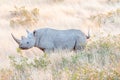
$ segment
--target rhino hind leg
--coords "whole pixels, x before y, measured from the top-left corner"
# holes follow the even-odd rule
[[[76,45],[78,46],[75,46],[74,51],[77,52],[82,51],[85,47],[80,45]]]
[[[86,45],[78,41],[77,43],[77,40],[74,47],[74,51],[78,53],[79,52],[83,50],[84,50],[85,46]]]

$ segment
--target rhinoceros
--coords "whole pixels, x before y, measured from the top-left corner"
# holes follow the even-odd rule
[[[19,48],[25,50],[33,47],[37,47],[42,50],[42,51],[46,53],[53,52],[59,50],[77,51],[79,51],[83,50],[86,45],[87,39],[91,38],[90,37],[89,32],[88,35],[85,35],[81,30],[73,29],[63,30],[59,30],[48,28],[43,28],[41,29],[35,30],[32,32],[28,32],[30,31],[26,30],[27,32],[27,37],[22,36],[20,41],[19,39],[18,39],[13,36],[13,34],[11,34],[14,40],[19,44]]]

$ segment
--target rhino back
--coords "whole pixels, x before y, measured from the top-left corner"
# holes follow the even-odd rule
[[[81,43],[85,43],[86,42],[86,38],[84,33],[83,33],[79,30],[72,29],[66,30],[58,30],[47,28],[43,28],[45,29],[41,29],[37,30],[37,35],[35,36],[39,39],[37,39],[38,47],[45,48],[49,48],[53,49],[51,48],[58,49],[73,49],[75,45],[75,43],[78,39],[80,42]]]
[[[86,40],[85,34],[80,31],[81,30],[69,29],[71,30],[67,30],[59,31],[55,37],[54,36],[55,40],[54,38],[55,46],[58,47],[59,47],[63,49],[73,49],[74,48],[77,41],[79,42],[77,43],[80,43],[85,44]]]

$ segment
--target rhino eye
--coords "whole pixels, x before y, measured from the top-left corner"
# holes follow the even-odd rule
[[[29,42],[26,43],[29,44]]]

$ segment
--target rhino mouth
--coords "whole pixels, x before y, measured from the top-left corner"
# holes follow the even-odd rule
[[[18,47],[23,50],[25,50],[29,48],[23,47]]]

